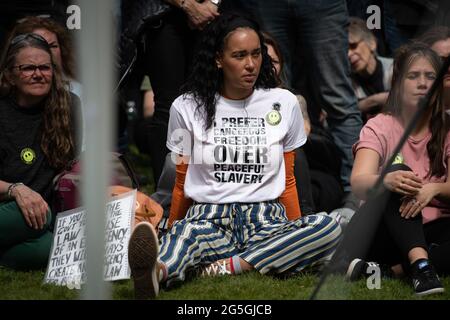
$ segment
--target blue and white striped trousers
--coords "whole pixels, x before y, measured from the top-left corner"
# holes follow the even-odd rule
[[[176,221],[170,231],[161,238],[159,260],[166,265],[168,273],[167,284],[185,279],[186,271],[201,264],[207,264],[236,255],[246,261],[262,274],[296,273],[308,267],[319,266],[330,259],[336,248],[341,234],[340,226],[331,217],[319,215],[310,215],[290,222],[286,217],[284,206],[277,201],[258,203],[208,204],[196,204],[190,207],[184,219]]]

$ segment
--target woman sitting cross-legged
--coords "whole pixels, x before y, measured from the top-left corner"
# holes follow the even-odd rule
[[[297,98],[287,90],[277,88],[275,69],[268,55],[263,36],[256,22],[237,15],[223,14],[204,29],[191,76],[187,82],[184,94],[177,98],[171,108],[167,147],[178,155],[176,185],[173,193],[170,219],[171,229],[159,241],[151,224],[143,223],[136,225],[129,244],[129,261],[137,299],[154,297],[158,294],[160,282],[168,285],[185,280],[188,271],[200,269],[208,273],[226,273],[235,274],[254,269],[263,274],[296,274],[309,267],[319,267],[329,260],[340,238],[340,226],[330,217],[318,215],[301,216],[293,171],[295,150],[305,143],[306,137]]]

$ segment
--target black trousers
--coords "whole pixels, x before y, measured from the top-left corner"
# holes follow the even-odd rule
[[[189,29],[184,13],[179,10],[173,10],[160,21],[155,22],[147,27],[143,46],[142,55],[139,59],[140,63],[136,69],[148,75],[154,92],[155,108],[153,117],[149,119],[143,119],[137,126],[135,130],[135,139],[140,151],[150,154],[154,174],[155,184],[157,183],[161,174],[166,154],[170,151],[166,148],[167,130],[171,104],[180,95],[182,86],[188,75],[192,53],[195,43],[196,32]]]
[[[302,148],[297,148],[294,166],[294,176],[295,174],[297,192],[301,211],[303,215],[307,215],[312,214],[316,212],[315,205],[313,200],[312,191],[311,179],[309,167],[307,159],[305,154]]]
[[[390,265],[401,264],[408,270],[408,252],[415,247],[421,247],[429,252],[429,257],[433,265],[440,274],[450,274],[450,219],[443,218],[423,225],[421,213],[412,219],[405,219],[401,217],[399,211],[402,196],[386,190],[373,199],[365,203],[355,214],[348,226],[342,243],[346,256],[351,259],[358,257]],[[396,164],[391,167],[390,171],[403,170],[411,170],[406,165]]]

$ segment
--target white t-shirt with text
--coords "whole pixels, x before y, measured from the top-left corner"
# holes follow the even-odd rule
[[[205,122],[191,95],[182,95],[175,100],[171,107],[168,134],[167,147],[176,154],[189,156],[190,160],[184,187],[185,196],[199,203],[230,203],[239,202],[246,203],[266,201],[277,199],[285,189],[285,170],[283,153],[293,150],[303,145],[307,139],[304,128],[304,124],[297,98],[288,90],[276,88],[255,90],[252,95],[244,100],[231,100],[218,96],[214,124],[205,132]]]

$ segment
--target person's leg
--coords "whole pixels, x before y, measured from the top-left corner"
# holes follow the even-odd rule
[[[148,222],[141,222],[136,225],[132,232],[128,246],[128,262],[130,266],[131,275],[134,285],[134,290],[135,298],[140,300],[143,299],[154,298],[159,294],[160,270],[157,260],[159,249],[158,238],[157,233],[153,225]]]
[[[159,232],[163,234],[167,232],[169,227],[168,224],[170,213],[170,209],[173,189],[175,185],[176,175],[176,166],[174,162],[171,157],[171,153],[168,153],[166,156],[163,169],[155,191],[150,197],[161,205],[164,211],[163,216],[159,224]]]
[[[399,209],[401,202],[401,197],[397,195],[393,195],[389,205],[389,210],[387,210],[383,216],[383,220],[387,226],[387,230],[394,240],[394,242],[400,250],[401,256],[404,260],[406,258],[410,263],[414,263],[418,259],[428,259],[427,246],[423,230],[421,213],[414,218],[408,219],[403,218],[399,213]]]
[[[300,208],[303,215],[307,215],[311,214],[315,212],[315,206],[312,195],[312,189],[310,172],[306,156],[302,148],[297,148],[296,153],[294,171],[298,196],[300,203]]]
[[[376,199],[365,204],[375,206],[375,209],[369,207],[365,210],[361,208],[351,222],[354,220],[351,231],[355,231],[356,221],[361,222],[360,218],[365,214],[381,215],[381,222],[373,224],[382,230],[377,234],[386,239],[392,238],[392,243],[381,242],[382,245],[374,243],[378,240],[371,237],[373,227],[366,225],[358,232],[365,232],[364,237],[356,238],[352,235],[353,239],[363,240],[365,236],[372,245],[371,254],[380,261],[387,258],[387,262],[391,265],[397,264],[392,271],[399,273],[403,271],[411,276],[414,288],[417,295],[423,295],[443,292],[444,290],[428,258],[428,250],[423,227],[421,214],[411,219],[406,219],[401,216],[399,211],[402,201],[402,195],[385,190],[378,201]],[[390,172],[398,170],[410,170],[410,168],[403,164],[391,165]],[[377,202],[383,204],[386,195],[388,199],[386,206],[376,207]],[[350,269],[355,267],[353,259],[346,274],[355,273]],[[398,249],[398,256],[392,254]],[[346,240],[348,245],[348,237]],[[361,269],[363,273],[366,271]],[[402,268],[398,265],[401,264]]]
[[[402,259],[407,258],[411,264],[420,259],[428,259],[427,246],[422,221],[422,215],[420,214],[413,218],[407,219],[400,216],[400,207],[403,200],[403,196],[396,193],[391,192],[387,208],[383,213],[383,220],[387,227],[389,233],[393,238],[395,243],[400,251]],[[389,172],[401,170],[412,171],[409,167],[403,164],[395,164],[390,167]]]
[[[412,219],[405,219],[400,216],[399,211],[401,200],[399,196],[392,194],[388,203],[387,208],[382,214],[382,220],[378,228],[367,257],[368,260],[372,260],[392,267],[393,274],[397,276],[402,276],[405,270],[409,271],[409,265],[420,259],[427,259],[428,257],[422,224],[422,217],[419,215]]]
[[[201,265],[207,265],[222,259],[231,257],[238,252],[234,237],[230,230],[229,224],[231,219],[231,212],[230,205],[197,204],[190,208],[185,219],[177,221],[168,232],[161,240],[161,247],[159,253],[159,262],[163,264],[167,274],[163,280],[169,286],[176,282],[185,280],[186,272]]]
[[[424,247],[426,247],[422,224],[422,219],[420,215],[413,219],[405,219],[400,216],[399,209],[401,202],[400,196],[391,193],[386,209],[381,212],[382,217],[374,236],[367,254],[358,257],[352,260],[347,271],[347,277],[351,280],[356,280],[363,276],[368,276],[373,273],[367,270],[371,266],[377,265],[381,269],[383,277],[399,277],[404,275],[405,271],[409,271],[410,265],[420,259],[427,259],[428,255]],[[361,212],[365,212],[364,208],[363,210],[358,212],[354,222],[361,218]],[[366,230],[366,234],[370,234],[370,230]],[[374,262],[367,263],[366,260]]]
[[[47,263],[52,241],[52,233],[48,230],[52,217],[50,210],[47,215],[47,221],[43,229],[39,230],[32,229],[27,225],[19,208],[15,201],[4,203],[0,203],[0,265],[16,269],[35,269],[45,267]]]
[[[398,248],[402,253],[404,260],[407,256],[409,251],[415,247],[426,247],[423,231],[419,222],[415,219],[408,220],[401,218],[399,211],[401,200],[401,196],[391,192],[383,187],[383,190],[373,191],[368,200],[355,213],[347,227],[336,258],[352,260],[356,258],[366,257],[371,247],[376,245],[374,240],[382,222],[386,225],[386,229],[389,233]],[[389,170],[390,172],[398,170],[411,170],[403,164],[395,164]],[[398,261],[401,261],[402,257],[398,257]],[[408,228],[413,228],[409,231],[408,232]],[[383,234],[382,230],[379,234]],[[401,231],[405,228],[406,231]],[[382,252],[383,248],[379,250]]]
[[[286,272],[295,273],[299,272],[308,267],[319,266],[326,262],[330,259],[336,248],[341,234],[341,230],[338,224],[331,218],[327,216],[317,215],[311,215],[292,221],[278,221],[278,223],[272,222],[259,229],[249,240],[246,248],[243,253],[239,253],[239,257],[262,274],[270,273],[275,274],[280,274]]]
[[[40,237],[28,240],[12,247],[0,253],[0,265],[17,270],[31,270],[42,269],[47,266],[52,243],[53,241],[53,233],[47,230]]]
[[[397,23],[392,6],[390,1],[383,1],[383,14],[384,18],[383,23],[384,36],[387,44],[389,48],[390,54],[394,53],[399,47],[409,41],[409,36],[403,32],[397,25]]]
[[[161,25],[154,28],[148,28],[146,41],[145,56],[146,66],[154,93],[155,107],[155,111],[153,117],[145,122],[148,142],[154,175],[155,184],[157,183],[161,174],[163,168],[165,157],[168,152],[166,147],[167,133],[167,128],[171,103],[181,94],[180,89],[186,78],[189,66],[188,62],[190,54],[190,49],[193,45],[192,33],[186,23],[186,19],[181,12],[172,11],[163,21]]]
[[[350,80],[350,67],[347,54],[348,48],[348,36],[347,32],[348,16],[345,0],[330,0],[314,1],[296,0],[297,5],[296,9],[298,32],[302,49],[308,54],[304,55],[307,61],[309,81],[314,84],[311,88],[314,101],[311,106],[320,106],[326,110],[328,114],[327,121],[333,138],[342,155],[341,180],[346,192],[350,192],[350,176],[353,164],[352,146],[358,139],[362,124],[361,115],[357,105],[357,101]]]
[[[437,272],[441,275],[450,275],[450,219],[442,218],[424,225],[424,230],[427,242],[429,245],[429,256],[431,261]]]
[[[156,232],[149,223],[141,223],[137,225],[131,236],[129,246],[129,260],[137,298],[153,298],[157,296],[160,282],[164,283],[169,286],[176,282],[185,280],[187,271],[202,264],[208,264],[235,255],[237,251],[237,247],[229,226],[231,218],[231,205],[196,204],[190,207],[184,219],[175,222],[169,232],[161,238],[161,246],[159,247]]]
[[[340,207],[343,195],[343,191],[342,186],[339,179],[334,176],[322,171],[316,170],[310,170],[312,190],[313,199],[315,206],[317,212],[324,212],[330,213],[335,209]]]
[[[293,42],[295,35],[295,31],[293,17],[293,7],[289,0],[266,0],[264,1],[259,1],[257,5],[258,9],[257,11],[265,30],[266,30],[272,35],[279,45],[284,61],[284,67],[282,71],[282,78],[286,80],[285,86],[291,87],[292,75],[292,61],[294,58],[292,53],[293,47]]]

